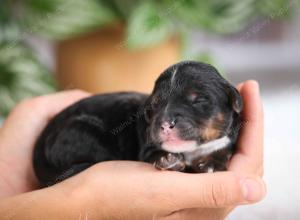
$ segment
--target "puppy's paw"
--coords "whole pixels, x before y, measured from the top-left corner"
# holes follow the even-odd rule
[[[215,172],[215,169],[213,165],[209,166],[206,168],[206,173],[211,173]]]
[[[179,154],[175,154],[169,153],[167,155],[160,157],[155,163],[154,161],[154,165],[157,169],[164,170],[179,171],[183,171],[185,168],[185,164],[183,160],[183,156]]]
[[[194,167],[194,171],[198,173],[212,173],[220,171],[226,171],[226,164],[223,164],[204,161],[199,161]]]

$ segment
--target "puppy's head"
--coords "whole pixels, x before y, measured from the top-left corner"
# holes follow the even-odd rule
[[[175,153],[193,151],[202,146],[201,145],[226,136],[231,131],[231,127],[234,119],[242,110],[242,101],[238,91],[223,78],[220,75],[216,69],[210,65],[197,62],[187,61],[173,65],[163,72],[156,82],[154,90],[146,102],[145,113],[145,118],[149,125],[147,133],[149,142],[158,144],[164,150]]]

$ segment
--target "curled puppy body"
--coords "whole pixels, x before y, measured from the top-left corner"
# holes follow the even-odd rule
[[[233,153],[238,134],[240,122],[240,113],[242,109],[242,100],[237,90],[221,77],[215,68],[207,64],[191,61],[187,61],[173,65],[163,72],[157,80],[152,94],[148,95],[131,92],[105,94],[93,96],[80,101],[69,107],[56,116],[47,126],[37,141],[33,160],[35,172],[41,184],[45,186],[59,182],[99,162],[113,160],[127,160],[142,161],[153,163],[158,169],[167,170],[173,170],[185,172],[209,172],[225,170],[228,161]]]

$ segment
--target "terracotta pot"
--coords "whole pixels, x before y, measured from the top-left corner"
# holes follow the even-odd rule
[[[65,41],[58,44],[57,51],[57,78],[61,89],[78,88],[92,92],[97,93],[117,91],[130,91],[151,92],[156,78],[168,66],[178,61],[179,53],[179,46],[178,41],[175,37],[159,45],[149,49],[137,50],[132,51],[128,50],[124,44],[124,33],[123,28],[119,27],[112,27],[87,35],[78,38]]]

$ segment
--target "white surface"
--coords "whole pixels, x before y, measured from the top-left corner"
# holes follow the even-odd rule
[[[300,82],[294,82],[297,83],[284,90],[276,93],[263,95],[265,114],[265,178],[268,189],[268,193],[264,201],[256,205],[240,207],[233,212],[228,218],[228,220],[300,220],[300,140]]]

